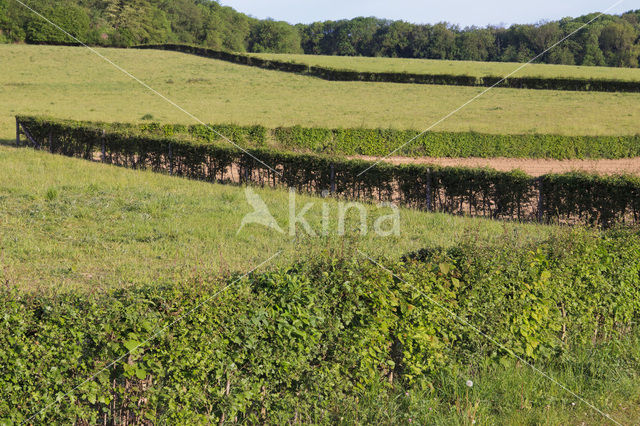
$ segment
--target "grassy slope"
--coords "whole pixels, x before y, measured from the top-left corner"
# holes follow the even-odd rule
[[[262,124],[270,127],[299,124],[307,126],[425,128],[481,92],[483,88],[378,83],[332,82],[273,71],[268,71],[172,52],[110,49],[100,49],[101,52],[206,122],[232,122],[240,124]],[[192,123],[191,119],[84,48],[44,46],[0,45],[0,139],[9,139],[15,136],[14,114],[47,114],[62,118],[110,121],[138,121],[148,113],[157,121]],[[433,130],[473,130],[491,133],[513,133],[530,132],[572,134],[637,134],[640,130],[638,123],[640,94],[568,92],[510,89],[494,89]]]
[[[482,77],[489,76],[504,76],[519,68],[523,63],[464,61],[394,58],[381,58],[290,54],[251,53],[249,55],[272,60],[278,60],[332,68],[368,72],[403,72],[421,74],[441,74],[466,75]],[[631,81],[640,81],[640,69],[540,64],[532,64],[525,67],[512,76],[521,77],[569,78],[604,79]]]
[[[254,211],[246,202],[243,188],[218,185],[92,163],[31,150],[0,147],[0,274],[0,278],[28,289],[106,288],[121,285],[206,279],[227,271],[247,271],[281,249],[285,251],[276,263],[282,264],[333,246],[340,247],[347,241],[337,237],[325,239],[307,237],[296,240],[258,225],[250,225],[236,236],[244,214]],[[362,249],[373,255],[399,256],[409,251],[432,245],[449,246],[469,234],[481,242],[497,238],[506,233],[518,232],[523,239],[542,238],[557,228],[534,225],[519,225],[406,210],[401,210],[401,237],[377,237],[373,234],[355,239]],[[257,189],[282,227],[286,229],[288,222],[288,194],[283,190]],[[300,196],[297,203],[298,213],[307,201],[316,203],[306,216],[317,233],[321,230],[322,199]],[[331,214],[330,232],[337,232],[337,201],[327,200]],[[370,205],[370,229],[377,217],[391,213]],[[345,229],[354,230],[359,227],[353,210]]]

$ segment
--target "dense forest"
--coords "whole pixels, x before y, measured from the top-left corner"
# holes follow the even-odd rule
[[[67,0],[52,2],[48,0],[22,0],[86,43],[94,45],[115,46],[155,43],[190,43],[217,49],[244,52],[301,53],[331,55],[375,56],[488,61],[526,61],[593,18],[595,14],[530,25],[514,25],[510,27],[462,28],[446,23],[424,25],[362,17],[349,20],[318,22],[307,25],[255,19],[211,0]],[[563,64],[638,67],[640,52],[640,9],[620,15],[605,15],[541,58],[541,62]],[[70,43],[69,38],[13,0],[0,0],[0,42],[55,43]]]

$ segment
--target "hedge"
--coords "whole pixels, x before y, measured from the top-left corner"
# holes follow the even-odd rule
[[[299,191],[320,194],[327,190],[342,198],[396,202],[405,206],[433,211],[515,220],[535,220],[609,226],[617,222],[637,223],[640,219],[640,178],[633,176],[601,176],[578,173],[545,176],[535,179],[520,171],[503,172],[485,168],[442,167],[434,165],[395,165],[381,163],[359,176],[372,162],[320,155],[280,151],[264,147],[249,147],[243,151],[229,144],[206,143],[183,138],[154,136],[114,129],[112,125],[20,116],[18,120],[39,146],[55,153],[95,160],[100,159],[108,163],[136,168],[147,168],[190,178],[215,182],[251,183],[295,188]]]
[[[447,376],[459,381],[461,372],[487,365],[497,367],[512,356],[449,314],[454,313],[517,354],[543,369],[551,363],[574,361],[580,348],[594,357],[601,346],[610,347],[611,357],[621,356],[617,343],[636,329],[640,313],[640,244],[637,234],[606,234],[602,237],[576,232],[535,246],[479,247],[475,244],[444,251],[422,252],[403,262],[385,262],[402,280],[395,279],[385,270],[362,259],[357,253],[307,260],[288,268],[257,274],[239,281],[230,277],[202,284],[132,286],[106,293],[94,292],[55,295],[29,294],[1,286],[0,297],[0,423],[129,424],[296,423],[338,424],[340,415],[332,410],[343,399],[355,400],[370,388],[382,393],[390,388],[432,389],[432,397],[440,393]]]
[[[379,129],[326,129],[295,126],[275,128],[272,132],[272,138],[278,146],[291,149],[307,149],[312,151],[350,155],[384,156],[393,151],[395,155],[419,157],[469,157],[492,158],[497,157],[524,158],[582,159],[587,158],[624,158],[640,156],[640,135],[618,136],[571,136],[547,134],[491,134],[472,132],[429,132],[422,134],[415,130]],[[411,144],[405,144],[412,139]]]
[[[598,159],[603,158],[612,159],[640,157],[640,135],[616,136],[572,136],[548,134],[491,134],[472,132],[422,132],[414,130],[350,128],[344,129],[311,128],[298,126],[269,129],[259,125],[241,126],[233,124],[185,125],[151,123],[137,124],[110,124],[113,129],[145,133],[157,136],[187,135],[208,142],[222,142],[221,133],[238,144],[247,147],[262,147],[269,146],[280,149],[332,154],[375,156],[384,156],[393,151],[395,155],[418,157],[470,157],[489,158],[502,157],[511,158]]]
[[[495,76],[477,77],[463,75],[439,74],[420,74],[404,73],[364,72],[336,69],[289,62],[263,59],[245,54],[225,52],[195,46],[179,44],[158,44],[154,45],[142,45],[132,47],[139,49],[157,49],[175,51],[266,69],[307,75],[333,81],[355,81],[446,85],[492,87],[503,78]],[[613,92],[640,92],[640,81],[629,81],[606,79],[556,78],[531,77],[510,77],[499,83],[500,87],[524,89]]]

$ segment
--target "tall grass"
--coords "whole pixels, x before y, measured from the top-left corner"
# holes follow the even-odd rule
[[[391,391],[383,386],[365,390],[357,398],[335,401],[330,419],[340,424],[410,424],[451,425],[585,425],[614,424],[597,411],[529,367],[516,362],[509,361],[500,366],[483,365],[455,375],[443,373],[439,375],[434,387],[423,389],[407,389],[401,386]],[[624,356],[612,356],[610,348],[603,346],[590,350],[575,351],[570,357],[562,359],[543,369],[545,373],[618,422],[629,425],[636,424],[640,414],[638,371],[640,367],[639,336],[635,334],[615,343]],[[472,387],[467,386],[467,380],[474,382]]]

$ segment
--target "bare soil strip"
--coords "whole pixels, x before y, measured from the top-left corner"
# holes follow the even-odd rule
[[[530,175],[535,177],[551,173],[563,173],[578,171],[604,175],[625,174],[640,175],[640,157],[616,159],[580,160],[575,159],[569,160],[537,159],[507,158],[502,157],[490,158],[448,158],[422,157],[418,158],[404,157],[389,157],[383,161],[393,164],[432,164],[442,166],[471,167],[487,167],[502,171],[508,171],[519,169]],[[378,161],[379,157],[367,156],[359,156],[354,158],[370,161]]]

